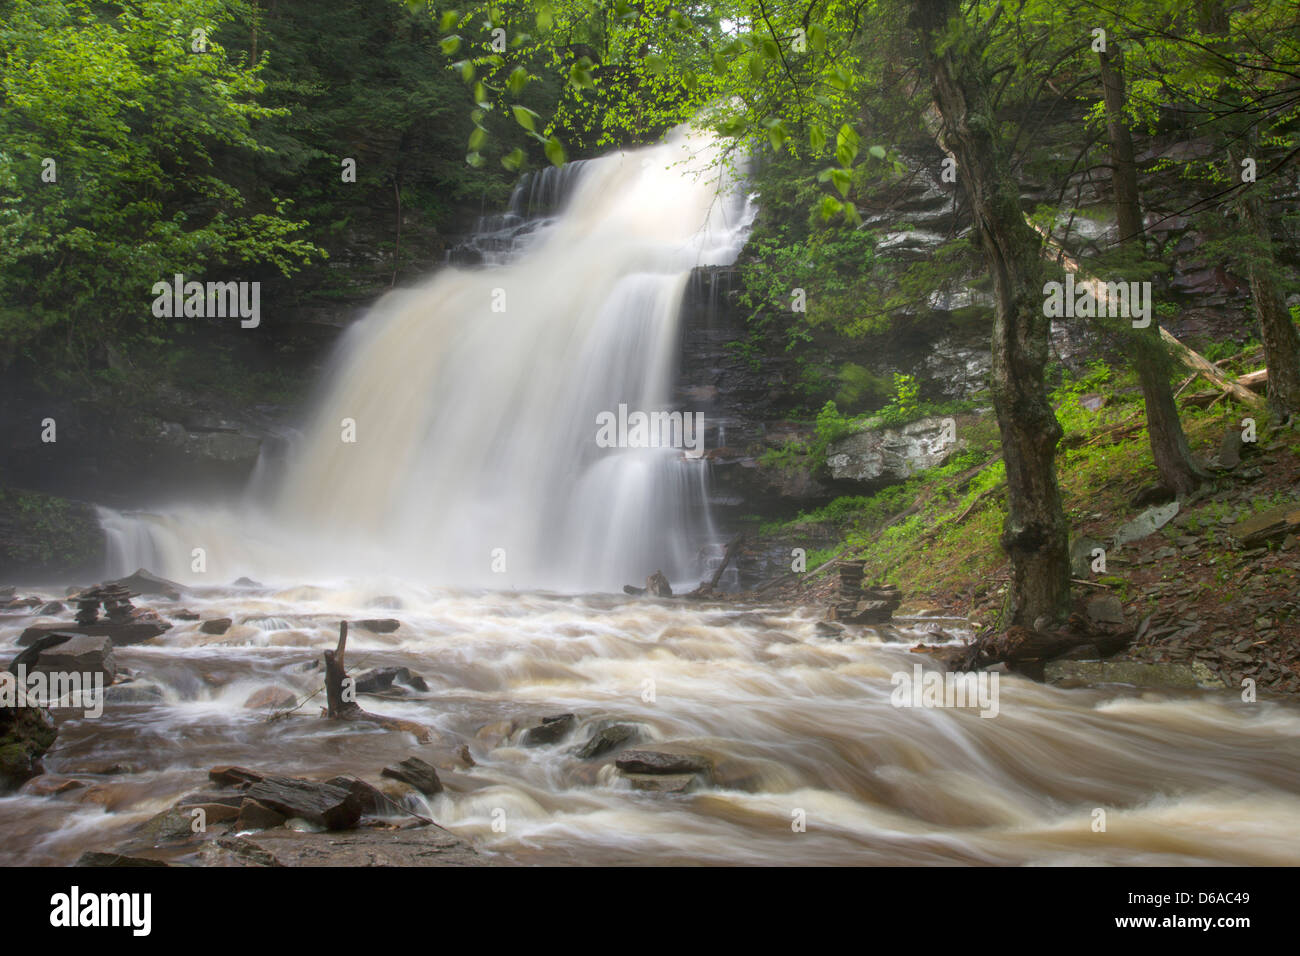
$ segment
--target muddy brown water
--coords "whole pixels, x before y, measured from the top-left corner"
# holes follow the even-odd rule
[[[230,763],[314,778],[350,773],[377,783],[383,766],[416,754],[442,767],[447,793],[412,804],[502,863],[629,864],[1292,864],[1300,854],[1300,707],[1288,702],[1243,703],[1234,692],[1152,692],[1120,687],[1066,690],[1003,676],[996,718],[969,708],[897,708],[891,704],[891,674],[910,672],[918,656],[862,627],[841,643],[818,637],[812,612],[532,593],[298,587],[281,590],[212,590],[183,602],[206,617],[234,617],[233,630],[215,638],[182,621],[152,644],[117,649],[117,663],[161,688],[161,701],[109,704],[98,720],[65,712],[47,773],[78,778],[88,786],[54,797],[23,791],[0,799],[0,864],[67,865],[87,849],[106,849],[128,837],[135,826],[206,784],[208,767]],[[257,689],[278,685],[305,697],[321,688],[320,652],[336,640],[338,620],[396,616],[403,626],[385,636],[352,629],[348,670],[404,665],[424,676],[430,691],[401,699],[359,698],[368,710],[423,723],[435,732],[428,745],[402,733],[320,720],[323,692],[290,718],[273,721],[243,704]],[[712,783],[682,795],[635,792],[607,758],[584,762],[572,753],[604,720],[637,723],[646,747],[666,746],[708,756],[716,767]],[[504,727],[567,711],[579,715],[574,732],[556,745],[527,748]],[[11,648],[22,628],[43,618],[0,620],[0,647]],[[380,594],[398,596],[400,610],[374,609]],[[466,743],[477,766],[464,767],[455,754]],[[1105,832],[1094,830],[1097,809],[1105,811]],[[126,773],[95,773],[115,763]]]

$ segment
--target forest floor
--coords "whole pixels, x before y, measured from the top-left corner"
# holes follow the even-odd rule
[[[1073,598],[1080,613],[1100,595],[1113,595],[1123,608],[1124,623],[1139,636],[1121,659],[1158,663],[1201,664],[1232,689],[1251,678],[1262,692],[1300,695],[1300,535],[1286,533],[1258,547],[1244,548],[1238,537],[1245,520],[1300,500],[1300,432],[1293,428],[1269,429],[1265,413],[1218,401],[1209,407],[1183,406],[1183,423],[1195,459],[1210,466],[1210,479],[1158,531],[1116,547],[1119,528],[1153,506],[1169,508],[1152,490],[1156,482],[1140,393],[1101,372],[1058,389],[1054,396],[1065,434],[1058,451],[1058,474],[1075,557]],[[899,615],[922,613],[965,618],[973,630],[1002,627],[1011,569],[997,542],[1005,515],[1005,479],[991,413],[965,433],[967,448],[959,459],[871,497],[839,501],[776,528],[765,527],[765,539],[798,543],[801,538],[832,535],[840,544],[809,557],[810,572],[831,555],[865,562],[864,584],[893,584],[906,596]],[[833,566],[762,591],[763,599],[825,607],[835,599],[837,581]],[[1226,434],[1243,431],[1243,419],[1256,418],[1255,439],[1240,444],[1240,461],[1227,468],[1218,459]],[[1105,548],[1104,564],[1092,557],[1094,547]]]

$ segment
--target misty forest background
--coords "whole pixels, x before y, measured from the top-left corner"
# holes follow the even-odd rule
[[[809,549],[809,568],[837,554],[864,559],[869,576],[1005,621],[1064,616],[1071,598],[1070,544],[1166,497],[1198,505],[1199,524],[1170,527],[1162,545],[1294,498],[1300,385],[1297,173],[1300,142],[1300,12],[1292,2],[871,2],[506,2],[449,8],[381,0],[78,2],[0,0],[0,359],[5,459],[0,469],[0,553],[6,573],[81,574],[104,557],[89,501],[128,506],[239,487],[263,446],[299,414],[339,332],[384,290],[417,281],[442,265],[480,215],[503,211],[520,174],[656,139],[694,116],[751,152],[760,213],[742,261],[707,283],[722,299],[708,336],[684,333],[684,375],[716,390],[733,427],[714,467],[733,503],[726,522],[751,533],[746,569],[756,580],[777,571],[793,545]],[[850,434],[940,415],[957,418],[962,448],[939,468],[859,488],[830,474],[827,450]],[[1125,319],[1071,318],[1054,334],[1043,314],[1043,284],[1066,273],[1154,284],[1153,324],[1139,331]],[[262,325],[154,318],[151,286],[173,276],[262,282]],[[1257,465],[1227,476],[1215,451],[1245,415],[1258,419]],[[1207,540],[1204,588],[1238,586],[1250,561]],[[1161,324],[1228,383],[1265,367],[1249,389],[1188,382],[1187,355],[1160,338]],[[1115,570],[1094,580],[1127,600],[1160,602],[1158,581]],[[43,419],[58,421],[58,443],[41,443]],[[356,182],[343,181],[343,160],[355,159]],[[1294,610],[1279,600],[1270,629]]]

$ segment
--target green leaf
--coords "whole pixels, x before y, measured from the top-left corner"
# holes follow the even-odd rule
[[[569,84],[577,89],[594,88],[594,82],[591,71],[592,63],[589,57],[583,56],[571,66],[569,76]]]
[[[485,161],[481,154],[477,152],[471,152],[466,157],[466,162],[471,166],[475,168],[481,167]]]
[[[452,35],[443,38],[440,43],[441,50],[446,55],[451,55],[457,52],[462,41],[461,37],[457,35]]]
[[[653,53],[644,58],[644,62],[646,69],[651,75],[658,76],[664,75],[668,70],[668,64],[665,58],[661,54]]]
[[[548,6],[542,6],[537,12],[535,21],[539,32],[544,33],[548,32],[554,27],[554,17],[552,9]]]
[[[809,25],[807,37],[810,47],[817,52],[822,52],[825,48],[827,44],[827,32],[824,26],[819,23],[813,23]]]
[[[856,133],[848,124],[844,124],[837,135],[836,150],[836,157],[842,166],[847,167],[851,166],[859,151],[859,138]]]
[[[460,72],[462,80],[467,83],[472,82],[476,76],[475,66],[471,60],[466,59],[453,64]]]
[[[833,168],[830,172],[830,178],[833,185],[841,195],[847,198],[849,190],[851,186],[852,177],[849,169],[839,168]]]
[[[516,66],[509,76],[507,82],[507,89],[513,95],[517,95],[522,92],[529,82],[529,75],[526,69],[521,66]]]
[[[764,126],[766,127],[769,139],[774,149],[780,149],[782,145],[787,141],[788,134],[782,122],[779,118],[770,118],[764,121]]]
[[[884,147],[877,145],[873,145],[868,149],[869,154],[874,157],[882,160],[886,158],[887,153]]]
[[[459,13],[454,10],[448,10],[443,13],[440,20],[440,32],[446,32],[454,28],[460,19]]]
[[[566,161],[566,154],[563,146],[557,137],[553,135],[546,142],[544,149],[545,154],[547,158],[553,165],[558,167],[563,165]]]
[[[721,76],[726,74],[729,70],[730,62],[726,56],[719,52],[714,52],[711,57],[713,70],[715,74]]]
[[[514,172],[519,170],[523,165],[525,158],[525,152],[520,148],[517,147],[501,159],[502,166],[508,170]]]
[[[535,131],[535,121],[539,118],[539,114],[524,106],[516,104],[512,106],[512,110],[514,118],[519,125],[525,129],[531,132]]]
[[[486,142],[488,135],[487,130],[480,126],[476,126],[469,138],[468,145],[471,152],[478,152]]]
[[[820,213],[823,219],[828,220],[832,218],[843,210],[844,204],[839,200],[831,196],[824,196],[820,204]]]
[[[480,81],[475,84],[474,91],[474,101],[480,106],[486,108],[490,106],[485,85]]]
[[[809,139],[811,148],[817,153],[822,152],[825,147],[826,141],[826,133],[824,128],[819,124],[815,124],[809,127]]]

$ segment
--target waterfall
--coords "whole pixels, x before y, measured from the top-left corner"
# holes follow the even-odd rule
[[[675,585],[699,580],[701,550],[715,538],[707,507],[708,462],[678,447],[603,447],[597,427],[601,415],[670,412],[682,298],[692,269],[734,262],[753,216],[753,208],[714,138],[679,129],[659,145],[621,152],[530,177],[519,186],[509,212],[486,223],[473,245],[484,265],[472,268],[447,267],[418,288],[387,294],[341,339],[309,421],[272,488],[251,489],[237,507],[195,503],[159,514],[102,512],[115,572],[142,566],[181,580],[223,582],[241,574],[275,581],[330,577],[396,577],[440,585],[613,591],[660,568]]]

